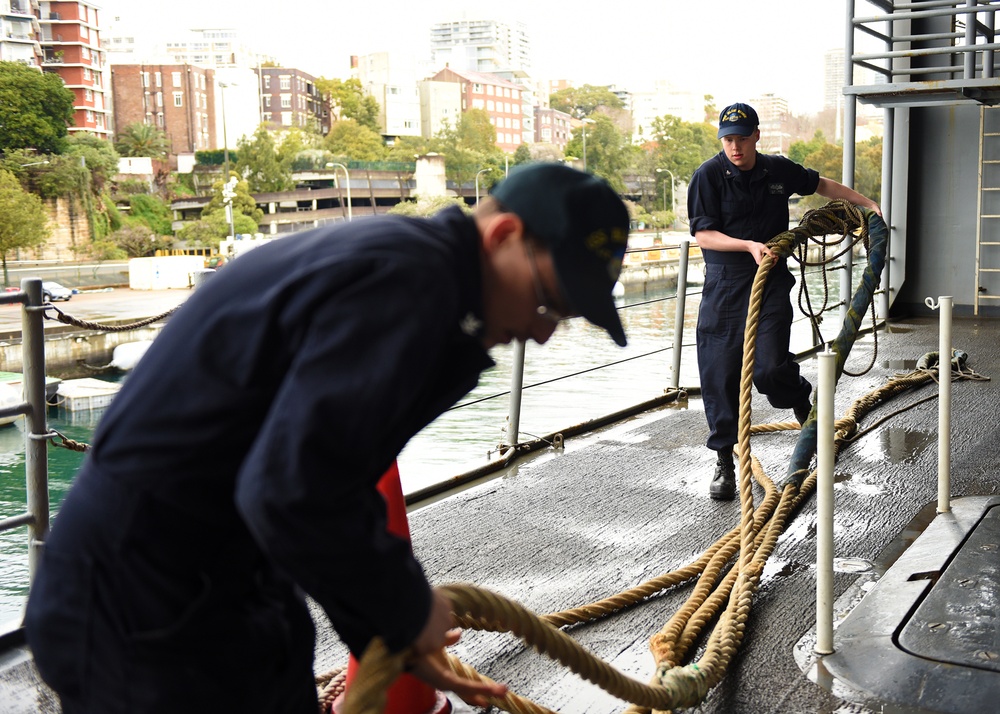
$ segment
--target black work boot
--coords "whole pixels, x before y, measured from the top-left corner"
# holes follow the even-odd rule
[[[736,497],[737,488],[732,453],[732,448],[719,450],[717,454],[717,463],[713,479],[710,485],[710,497],[715,500],[732,500]]]
[[[812,404],[807,400],[801,404],[793,408],[794,415],[800,426],[804,425],[808,418],[812,410]]]

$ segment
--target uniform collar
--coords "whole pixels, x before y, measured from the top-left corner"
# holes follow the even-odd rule
[[[457,205],[442,210],[431,219],[446,226],[446,234],[452,238],[459,260],[460,269],[457,276],[460,293],[458,309],[457,327],[466,336],[480,340],[485,332],[483,313],[482,278],[480,259],[480,240],[479,231],[474,218],[466,214]]]
[[[726,179],[734,180],[743,172],[730,161],[724,150],[717,154],[720,158],[723,174]],[[768,172],[764,159],[765,155],[758,151],[754,167],[748,173],[750,174],[749,179],[752,182],[763,178]]]

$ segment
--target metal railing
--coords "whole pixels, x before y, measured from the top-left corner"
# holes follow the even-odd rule
[[[0,294],[0,304],[22,304],[23,402],[9,407],[0,408],[0,418],[23,415],[26,423],[25,438],[26,512],[0,518],[0,532],[27,526],[29,579],[29,586],[37,570],[43,545],[49,530],[49,516],[47,440],[52,436],[48,432],[46,412],[44,340],[43,324],[44,314],[41,280],[37,278],[23,279],[20,292]]]

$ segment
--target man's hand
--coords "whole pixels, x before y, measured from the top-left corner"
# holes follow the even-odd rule
[[[774,260],[774,255],[770,248],[763,243],[750,240],[743,241],[746,245],[746,249],[753,257],[756,263],[760,265],[765,255],[771,256],[772,260]]]
[[[435,589],[432,593],[431,611],[428,620],[420,634],[413,644],[415,657],[411,663],[411,673],[436,689],[444,691],[452,691],[470,705],[479,706],[488,706],[487,696],[502,697],[507,691],[506,685],[495,683],[485,683],[460,677],[450,670],[443,647],[454,645],[460,639],[461,629],[454,628],[450,600]]]

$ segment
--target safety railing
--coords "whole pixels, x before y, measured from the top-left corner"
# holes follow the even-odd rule
[[[49,514],[47,441],[51,436],[48,432],[46,412],[42,282],[38,277],[22,280],[20,292],[0,293],[0,304],[22,304],[23,402],[12,406],[0,408],[0,418],[23,415],[25,419],[26,512],[0,518],[0,532],[27,526],[29,577],[29,583],[36,572],[42,548],[49,529]]]

